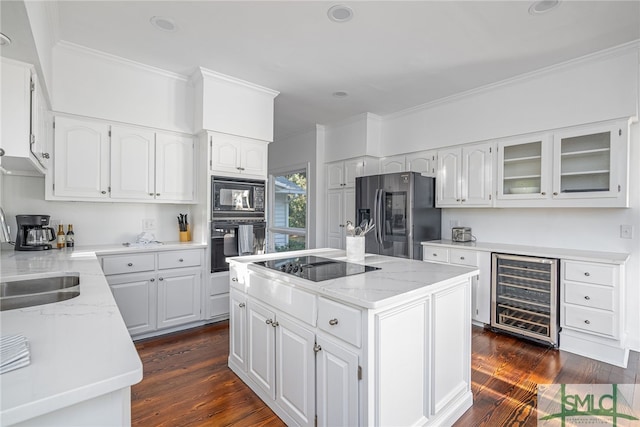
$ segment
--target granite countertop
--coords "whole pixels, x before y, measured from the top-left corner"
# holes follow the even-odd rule
[[[620,264],[624,264],[628,259],[631,254],[623,253],[609,252],[559,248],[540,247],[525,245],[519,245],[485,242],[454,242],[450,240],[421,241],[421,245],[435,245],[452,248],[472,249],[489,252],[496,252],[510,254],[536,256],[551,258],[569,259],[574,260],[592,262],[602,262]]]
[[[305,255],[312,255],[346,261],[345,251],[330,249],[315,249],[302,251],[277,253],[229,258],[228,261],[246,265],[248,269],[258,272],[263,275],[275,278],[290,285],[360,307],[373,309],[382,307],[429,294],[456,281],[472,277],[480,273],[476,268],[434,263],[380,255],[366,254],[365,259],[361,264],[378,267],[381,269],[336,279],[317,282],[306,280],[293,275],[279,272],[253,263],[259,261]]]
[[[30,345],[31,362],[28,366],[0,375],[0,416],[3,425],[16,423],[135,384],[142,379],[142,364],[100,267],[94,250],[73,249],[30,252],[0,251],[0,279],[5,280],[33,277],[45,277],[57,272],[78,272],[80,276],[80,295],[67,301],[0,312],[1,335],[23,334],[28,340]]]

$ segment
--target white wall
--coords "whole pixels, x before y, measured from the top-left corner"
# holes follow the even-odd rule
[[[142,232],[142,219],[156,219],[156,229],[151,231],[159,241],[178,241],[177,213],[187,213],[192,218],[192,207],[183,205],[174,205],[130,203],[66,202],[44,201],[44,178],[5,175],[0,182],[1,188],[0,205],[4,210],[11,228],[12,240],[16,237],[15,214],[46,214],[51,216],[51,220],[58,220],[65,224],[73,224],[77,246],[87,245],[118,244],[125,242],[135,242],[136,236]]]
[[[307,227],[308,231],[307,238],[307,247],[312,248],[317,247],[316,230],[317,221],[324,221],[324,215],[319,210],[317,204],[319,191],[318,185],[323,184],[324,178],[320,184],[318,169],[318,160],[316,152],[317,141],[316,143],[317,134],[316,129],[312,131],[292,136],[269,144],[268,162],[269,168],[269,174],[278,173],[309,164],[308,179],[308,206]]]
[[[51,95],[53,67],[52,49],[57,40],[57,34],[55,34],[55,24],[57,9],[57,4],[53,2],[24,1],[24,3],[28,16],[29,22],[34,40],[39,62],[36,66],[40,65],[43,79],[40,83],[46,90],[45,94],[47,99],[51,100]]]
[[[385,117],[383,124],[382,152],[388,155],[479,141],[580,124],[617,118],[637,116],[638,112],[640,78],[638,45],[635,44],[537,74],[473,92],[469,94]],[[640,246],[640,137],[637,124],[633,124],[630,134],[630,209],[443,209],[442,226],[444,238],[450,238],[451,221],[457,221],[459,225],[470,226],[479,241],[616,252],[631,253],[627,271],[627,296],[628,330],[631,348],[640,350]],[[620,227],[623,223],[634,226],[634,239],[620,239]]]
[[[381,134],[382,122],[380,117],[370,113],[362,113],[348,118],[338,122],[325,125],[326,142],[324,162],[328,162],[363,156],[380,156]]]
[[[186,77],[171,73],[68,43],[58,43],[53,50],[53,90],[52,109],[56,112],[62,112],[180,132],[193,133],[194,111],[194,97],[193,88]]]

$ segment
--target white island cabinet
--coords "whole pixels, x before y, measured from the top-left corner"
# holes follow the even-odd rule
[[[254,261],[288,257],[292,252],[229,259],[231,298],[229,367],[289,425],[324,426],[452,425],[473,403],[470,385],[471,363],[471,278],[478,274],[477,268],[439,264],[367,254],[364,263],[381,269],[336,279],[314,282],[256,265]],[[295,256],[312,255],[344,261],[344,251],[324,249],[295,252]]]

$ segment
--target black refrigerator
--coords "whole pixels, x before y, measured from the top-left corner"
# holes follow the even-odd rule
[[[423,176],[414,172],[406,172],[360,177],[356,178],[356,226],[363,222],[361,221],[372,219],[376,227],[365,236],[365,252],[414,259],[422,259],[422,241],[437,240],[441,238],[441,210],[435,207],[435,178]]]

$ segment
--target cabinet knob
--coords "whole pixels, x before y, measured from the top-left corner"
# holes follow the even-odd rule
[[[178,261],[180,262],[184,262],[184,261],[181,257]]]
[[[433,253],[432,255],[433,257],[437,257],[438,256],[437,253]]]
[[[102,190],[104,191],[101,191],[101,194],[106,194],[106,191]]]
[[[584,275],[588,277],[590,276],[590,273],[589,272],[585,272]]]
[[[154,196],[154,193],[149,193],[150,196]]]
[[[335,319],[330,319],[328,324],[333,326],[338,324],[338,319],[334,318]]]
[[[460,199],[456,199],[457,202],[460,202],[462,200]]]
[[[342,224],[341,224],[338,226],[342,228],[345,226]]]
[[[127,265],[128,267],[132,267],[133,265],[133,263],[128,263]]]
[[[316,353],[322,350],[322,349],[320,345],[316,343],[313,348],[314,352],[316,352]]]
[[[460,260],[464,260],[465,258],[466,257],[462,256],[461,255]]]
[[[50,153],[44,152],[43,151],[42,156],[45,159],[49,159],[50,157]]]
[[[275,321],[271,323],[271,326],[275,328],[275,327],[279,326],[279,323],[276,321]]]
[[[236,277],[233,277],[232,276],[231,281],[235,282],[238,282],[238,279]]]
[[[546,192],[541,192],[541,195],[544,195],[542,196],[546,195]]]
[[[466,199],[463,199],[460,201],[465,202],[466,202]]]
[[[160,196],[160,193],[157,193],[154,195],[159,196]]]
[[[165,280],[161,277],[157,280],[161,281]]]
[[[590,296],[587,295],[585,296],[584,297],[585,300],[590,300]]]
[[[586,324],[590,324],[590,322],[588,319],[583,322]]]
[[[151,278],[150,281],[151,282],[155,282],[155,278]]]
[[[273,320],[272,319],[268,319],[264,322],[267,324],[272,324]]]
[[[1,148],[0,149],[0,157],[5,155],[5,150]]]
[[[557,192],[553,192],[553,195],[556,196],[559,194]]]
[[[241,308],[244,308],[246,305],[244,302],[243,303],[239,303],[239,305],[237,305]]]

